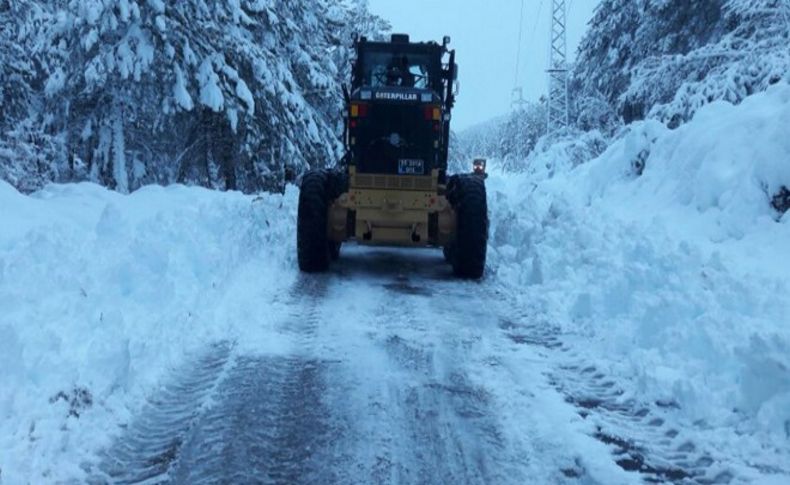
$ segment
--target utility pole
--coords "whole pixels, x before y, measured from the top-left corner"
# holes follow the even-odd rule
[[[552,0],[551,19],[549,65],[547,71],[549,75],[549,93],[547,109],[547,133],[551,134],[569,126],[568,76],[566,27],[567,9],[566,0]]]
[[[511,96],[511,110],[516,111],[521,110],[527,102],[524,98],[523,89],[520,83],[520,74],[522,49],[524,20],[524,12],[525,2],[522,0],[521,4],[519,22],[519,30],[516,61],[515,78],[514,87]]]
[[[511,103],[511,109],[514,111],[518,111],[523,109],[529,102],[524,98],[523,87],[518,86],[512,90]]]

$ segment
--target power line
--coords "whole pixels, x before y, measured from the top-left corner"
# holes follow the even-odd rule
[[[519,25],[518,43],[517,48],[516,68],[515,79],[515,87],[519,86],[520,69],[520,65],[522,49],[523,34],[524,12],[524,0],[521,0],[520,16]]]
[[[515,80],[514,87],[511,94],[511,110],[521,110],[526,103],[524,97],[523,88],[520,84],[520,66],[522,53],[524,18],[524,8],[525,2],[522,0],[521,5],[519,21],[519,29],[516,64]]]
[[[528,104],[524,96],[524,87],[520,85],[520,68],[522,55],[523,43],[524,20],[525,4],[524,0],[521,1],[521,10],[519,24],[519,38],[516,68],[515,84],[511,94],[511,109],[516,110],[523,108],[527,104]],[[545,0],[541,0],[539,6],[537,15],[529,36],[529,45],[534,45],[535,36]]]
[[[537,14],[535,18],[535,20],[531,34],[530,41],[530,45],[534,44],[535,37],[541,16],[544,3],[545,0],[541,0]]]

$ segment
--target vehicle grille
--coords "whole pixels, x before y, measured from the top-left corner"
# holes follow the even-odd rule
[[[352,188],[365,189],[381,189],[430,191],[435,190],[432,176],[416,176],[394,175],[384,175],[356,174],[351,184]]]

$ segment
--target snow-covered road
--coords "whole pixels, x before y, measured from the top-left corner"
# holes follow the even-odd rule
[[[673,421],[672,407],[619,399],[626,391],[577,355],[558,330],[528,308],[515,307],[516,298],[494,280],[475,283],[454,280],[439,251],[358,248],[346,247],[342,259],[329,275],[296,275],[284,294],[267,294],[262,288],[258,299],[246,299],[252,327],[274,311],[284,315],[277,329],[290,340],[289,351],[271,354],[237,342],[216,342],[192,357],[169,378],[171,383],[150,397],[147,405],[89,473],[97,482],[136,483],[144,480],[180,483],[542,483],[574,482],[609,483],[689,479],[727,484],[733,477],[727,466],[683,433],[681,424]]]

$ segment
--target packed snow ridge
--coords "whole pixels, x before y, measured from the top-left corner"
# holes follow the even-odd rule
[[[490,197],[494,213],[491,243],[496,277],[523,288],[523,298],[537,302],[570,333],[578,333],[597,354],[609,356],[610,370],[637,381],[644,394],[678,403],[685,412],[713,427],[733,427],[787,452],[790,435],[790,262],[785,254],[790,231],[790,214],[778,212],[772,205],[772,197],[790,184],[790,140],[785,129],[790,119],[790,87],[782,85],[746,99],[740,106],[718,101],[702,109],[690,123],[672,131],[655,121],[633,123],[628,133],[592,162],[573,168],[569,165],[571,143],[556,145],[535,157],[527,175],[494,177]]]
[[[674,406],[692,422],[704,423],[708,443],[726,456],[740,453],[741,462],[766,464],[762,471],[745,474],[766,479],[787,468],[790,442],[790,264],[786,256],[790,217],[772,208],[771,197],[790,185],[790,86],[776,86],[735,106],[719,101],[700,110],[692,121],[672,132],[657,122],[639,122],[597,159],[574,168],[567,161],[567,144],[558,144],[538,155],[528,173],[513,175],[494,170],[488,182],[492,215],[488,281],[496,282],[577,343],[596,367],[627,382],[638,398]],[[236,341],[256,352],[288,353],[289,339],[272,329],[284,310],[276,298],[296,277],[293,230],[298,189],[289,187],[284,195],[249,196],[184,187],[146,187],[125,196],[91,184],[52,185],[27,197],[0,181],[0,370],[0,476],[9,483],[85,479],[81,464],[93,460],[173,369],[191,352],[216,341]],[[245,325],[250,307],[271,304],[270,324]]]

